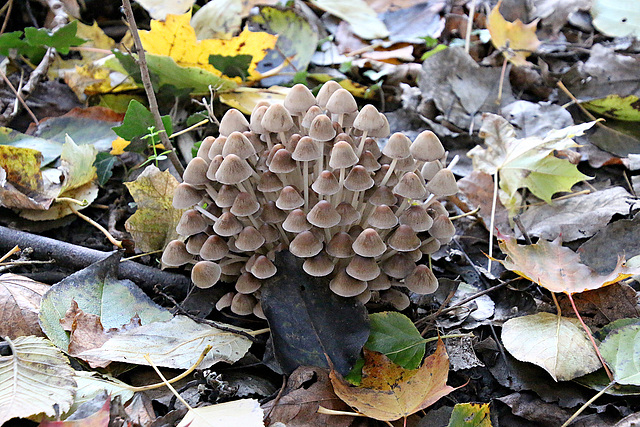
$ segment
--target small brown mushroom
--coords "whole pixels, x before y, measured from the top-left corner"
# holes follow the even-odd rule
[[[200,261],[194,265],[191,271],[191,280],[197,287],[203,289],[210,288],[218,282],[221,274],[221,269],[219,265],[210,261]]]
[[[165,248],[162,257],[162,263],[170,267],[178,267],[187,263],[193,260],[193,256],[187,251],[185,243],[179,240],[172,240]]]
[[[244,116],[239,110],[235,109],[230,109],[225,113],[220,122],[219,130],[219,134],[223,136],[227,136],[236,131],[238,132],[242,132],[249,129],[249,123]]]
[[[405,278],[404,282],[407,288],[411,291],[422,295],[434,293],[438,287],[438,281],[437,279],[429,267],[425,265],[419,265]]]
[[[330,289],[336,294],[343,297],[351,297],[359,295],[367,289],[367,283],[356,279],[350,276],[344,271],[340,271],[330,282]]]

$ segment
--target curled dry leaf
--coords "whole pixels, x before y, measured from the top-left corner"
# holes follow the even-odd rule
[[[50,286],[16,274],[7,273],[0,276],[0,336],[14,338],[20,336],[36,335],[37,336],[45,336],[38,324],[38,316],[41,298],[44,293],[48,290]]]
[[[354,387],[344,380],[340,374],[332,369],[330,376],[336,395],[359,412],[371,418],[384,421],[391,421],[406,417],[418,411],[426,408],[456,389],[446,384],[449,368],[449,361],[443,341],[439,340],[435,353],[427,357],[420,368],[415,370],[405,369],[395,364],[382,354],[364,349],[365,364],[362,370],[363,377],[360,387]]]
[[[551,242],[544,240],[532,245],[519,245],[514,237],[502,236],[499,242],[501,251],[506,254],[507,258],[500,262],[508,269],[533,282],[553,292],[572,294],[600,288],[604,286],[611,285],[640,272],[639,268],[631,268],[624,265],[624,258],[619,258],[615,269],[606,275],[601,275],[589,267],[581,263],[579,255],[568,248],[562,246],[559,238]]]

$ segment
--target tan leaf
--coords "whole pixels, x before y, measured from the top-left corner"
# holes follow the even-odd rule
[[[23,276],[7,273],[0,276],[0,336],[13,338],[31,335],[40,336],[44,335],[38,323],[38,316],[41,298],[44,293],[48,290],[50,286],[43,283],[37,282]]]
[[[456,389],[446,385],[449,368],[449,360],[443,342],[439,340],[435,353],[427,357],[420,368],[415,370],[407,370],[395,364],[382,354],[364,349],[365,363],[362,372],[363,376],[360,387],[354,387],[344,380],[340,374],[332,369],[330,376],[336,395],[359,412],[371,418],[384,421],[393,421],[410,415],[433,404]]]

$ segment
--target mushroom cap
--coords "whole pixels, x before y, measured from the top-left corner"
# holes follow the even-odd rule
[[[245,135],[240,132],[232,132],[228,136],[222,151],[222,156],[225,157],[230,154],[235,154],[241,158],[246,159],[257,153],[254,146],[251,142]]]
[[[375,279],[380,273],[380,269],[374,259],[369,257],[362,257],[357,255],[352,258],[345,271],[346,271],[348,275],[358,280],[367,281]]]
[[[316,105],[312,106],[312,108],[311,106],[305,114],[301,122],[301,126],[307,129],[309,129],[314,119],[319,115],[323,114],[321,108]]]
[[[327,103],[335,91],[342,88],[338,82],[330,80],[323,84],[318,93],[316,97],[317,104],[322,108],[326,108]]]
[[[364,151],[368,151],[372,153],[372,154],[376,160],[380,158],[382,154],[379,146],[377,141],[371,137],[367,137],[365,141],[364,150]]]
[[[252,168],[247,162],[247,161],[234,154],[228,154],[223,160],[215,174],[215,177],[217,181],[223,184],[234,185],[242,182],[252,175]]]
[[[297,165],[294,159],[292,159],[291,154],[288,150],[282,148],[276,151],[269,165],[269,171],[276,173],[287,173],[291,172],[296,169]]]
[[[334,92],[328,100],[326,106],[327,110],[334,114],[342,114],[356,112],[358,108],[355,100],[353,96],[350,92],[345,89],[341,88]]]
[[[329,117],[323,114],[320,114],[315,117],[311,123],[308,134],[312,139],[323,142],[332,140],[336,135],[336,131],[333,126],[333,123]]]
[[[420,232],[426,231],[430,229],[433,223],[433,219],[428,214],[424,206],[420,205],[412,205],[405,210],[400,216],[399,219],[400,224],[409,225],[415,233]]]
[[[204,218],[197,210],[193,209],[189,209],[183,213],[176,227],[178,234],[182,236],[189,236],[197,234],[203,232],[207,229],[208,225],[207,221]]]
[[[353,123],[353,127],[359,130],[369,132],[384,126],[384,120],[380,116],[379,112],[372,104],[366,104],[360,111],[357,115]]]
[[[290,114],[282,104],[272,104],[267,109],[261,121],[262,127],[269,132],[285,132],[292,128],[294,124]]]
[[[251,295],[238,293],[234,295],[231,303],[230,308],[233,313],[242,316],[248,315],[253,313],[253,310],[256,304],[256,299]]]
[[[374,181],[377,186],[381,185],[382,181],[390,168],[390,164],[382,164],[380,169],[375,173],[374,177]],[[384,186],[392,187],[397,184],[399,180],[397,174],[392,173],[390,177]]]
[[[220,311],[225,308],[230,307],[234,296],[236,294],[233,292],[229,292],[224,295],[217,301],[215,306],[216,310]]]
[[[311,161],[316,160],[322,157],[323,153],[321,149],[321,145],[313,140],[312,138],[307,136],[300,138],[292,154],[292,158],[297,161]]]
[[[383,186],[377,188],[373,194],[369,198],[367,202],[375,206],[384,205],[390,206],[394,206],[397,202],[397,198],[389,187]]]
[[[278,241],[280,237],[278,230],[274,227],[270,225],[265,223],[260,226],[259,230],[265,239],[265,243],[272,243]]]
[[[367,172],[374,172],[380,169],[381,167],[380,163],[379,163],[371,152],[365,149],[361,155],[358,164],[364,167]]]
[[[419,265],[404,279],[405,286],[412,292],[423,295],[434,293],[438,287],[438,280],[428,266],[424,265]]]
[[[208,136],[204,138],[199,147],[196,155],[206,160],[206,161],[210,160],[209,156],[208,155],[210,149],[215,139],[213,136]]]
[[[345,179],[344,184],[345,188],[351,191],[357,192],[366,190],[374,186],[374,182],[373,179],[367,171],[364,166],[359,165],[355,165],[351,170]]]
[[[246,192],[240,192],[236,197],[229,211],[234,215],[240,217],[244,217],[255,214],[260,209],[260,205],[256,199],[250,194]]]
[[[222,153],[223,149],[226,142],[226,136],[219,136],[214,140],[210,147],[208,154],[209,159],[213,159],[215,156],[223,154]]]
[[[330,228],[338,224],[341,219],[340,215],[327,200],[321,200],[311,209],[307,215],[307,219],[309,223],[317,227],[325,229],[326,228]]]
[[[217,235],[210,235],[207,239],[201,248],[199,253],[200,257],[206,260],[216,261],[221,259],[225,257],[229,252],[229,248],[227,242],[221,237]]]
[[[269,106],[260,106],[253,109],[251,114],[249,127],[251,131],[260,134],[266,133],[267,131],[261,124],[263,118]]]
[[[401,159],[409,157],[411,154],[410,150],[411,142],[409,138],[405,135],[401,133],[397,132],[390,136],[388,141],[383,148],[382,153],[392,159]]]
[[[332,195],[338,192],[340,187],[338,181],[333,173],[327,170],[321,172],[312,185],[311,188],[318,194],[327,196]]]
[[[410,303],[410,300],[408,296],[402,292],[396,289],[390,289],[381,293],[381,299],[386,302],[392,305],[397,311],[402,311],[409,307]]]
[[[410,171],[412,172],[416,170],[416,164],[415,160],[411,157],[407,157],[407,158],[397,160],[396,165],[394,170],[396,171],[405,172]]]
[[[206,176],[208,180],[205,184],[210,183],[210,181],[216,182],[216,177],[215,175],[221,164],[224,159],[222,155],[218,154],[211,158],[212,159],[209,165],[208,169],[206,173]]]
[[[435,237],[431,237],[421,242],[422,243],[420,249],[420,250],[423,254],[428,255],[432,254],[436,252],[440,249],[441,245],[441,244],[438,239],[434,238]]]
[[[261,281],[254,276],[248,272],[243,272],[238,278],[235,285],[235,288],[238,293],[245,294],[251,294],[261,288]]]
[[[241,132],[249,129],[249,123],[246,119],[244,115],[238,109],[232,108],[225,113],[220,122],[219,129],[219,134],[223,136],[227,136],[236,131]]]
[[[368,228],[363,230],[353,243],[352,247],[355,253],[364,257],[376,257],[382,255],[386,250],[386,246],[376,230],[372,228]]]
[[[455,234],[455,227],[452,223],[448,216],[444,215],[438,215],[434,220],[433,224],[429,231],[429,234],[437,239],[442,243],[444,241],[448,242]]]
[[[293,133],[288,139],[284,141],[284,148],[292,154],[295,150],[299,141],[302,137],[303,136],[297,133]]]
[[[309,230],[312,226],[308,222],[306,218],[306,213],[301,209],[295,209],[290,212],[285,220],[282,224],[283,229],[288,232],[295,233],[300,233]]]
[[[228,208],[232,206],[240,192],[236,186],[232,185],[228,185],[224,184],[220,188],[214,200],[216,205],[221,208]]]
[[[268,201],[263,204],[263,210],[261,215],[261,219],[268,224],[275,224],[283,222],[288,215],[277,207],[274,201]]]
[[[195,286],[202,289],[210,288],[218,282],[221,274],[221,269],[219,265],[210,261],[198,261],[193,267],[191,271],[191,279]]]
[[[450,196],[455,195],[458,191],[458,189],[454,174],[451,170],[445,168],[438,171],[434,176],[427,184],[426,189],[432,193],[437,196]]]
[[[350,225],[359,221],[361,217],[360,213],[348,202],[340,202],[336,208],[336,212],[337,211],[341,218],[340,222],[337,224],[340,226],[345,226]]]
[[[367,289],[367,283],[353,278],[344,271],[340,271],[330,282],[330,289],[336,294],[343,297],[351,297],[359,295]]]
[[[390,229],[394,227],[398,224],[398,218],[388,205],[383,204],[375,207],[372,213],[367,220],[367,223],[372,227],[380,229]]]
[[[308,88],[302,84],[296,84],[290,89],[285,98],[283,104],[286,109],[292,114],[301,115],[307,111],[312,106],[316,105],[316,99]]]
[[[179,209],[184,209],[189,208],[196,204],[202,200],[202,193],[192,185],[185,182],[178,185],[174,191],[174,195],[172,204],[174,208]]]
[[[348,142],[344,141],[338,141],[332,148],[330,157],[329,162],[329,166],[334,169],[341,169],[349,167],[355,165],[359,160],[352,147]]]
[[[267,319],[265,314],[264,313],[261,303],[261,301],[258,301],[256,305],[254,306],[253,310],[253,314],[257,317],[261,319],[266,320]]]
[[[438,137],[431,131],[426,130],[420,133],[412,143],[410,148],[412,156],[418,161],[431,162],[443,158],[445,154],[445,151]]]
[[[415,263],[410,256],[404,253],[397,253],[386,260],[382,263],[381,267],[384,272],[390,277],[397,279],[402,279],[409,275],[413,271],[415,267]]]
[[[199,233],[189,237],[186,243],[186,251],[193,255],[198,255],[203,245],[209,236],[205,233]]]
[[[382,113],[379,113],[380,118],[383,122],[383,125],[379,128],[376,129],[369,132],[369,136],[373,137],[377,137],[384,138],[389,136],[390,132],[390,128],[387,117]]]
[[[316,277],[323,277],[329,275],[334,269],[334,265],[329,257],[328,257],[322,252],[317,255],[311,258],[307,258],[303,264],[303,270],[311,276]]]
[[[377,291],[390,289],[392,285],[392,282],[386,274],[381,272],[377,277],[370,281],[368,281],[368,289],[372,291]]]
[[[437,161],[432,161],[434,162],[425,162],[421,169],[421,174],[425,180],[429,181],[433,179],[433,178],[436,174],[442,167],[441,163]]]
[[[183,180],[187,183],[196,186],[203,185],[209,182],[207,176],[207,172],[209,165],[207,161],[201,157],[194,157],[189,163],[185,169],[183,176]]]
[[[270,171],[266,171],[261,174],[259,182],[256,188],[260,191],[264,193],[269,192],[275,192],[280,190],[283,188],[283,184],[279,177],[274,173]]]
[[[427,191],[424,185],[424,179],[413,172],[406,172],[399,181],[393,188],[394,193],[403,197],[414,199],[421,199],[425,197],[427,193]]]
[[[233,236],[241,232],[244,228],[242,224],[236,217],[236,216],[229,212],[224,212],[218,219],[215,223],[213,228],[216,233],[220,236],[226,237]]]
[[[178,267],[187,263],[193,260],[193,256],[187,251],[185,243],[179,240],[173,240],[168,243],[163,252],[162,259],[162,263],[170,267]]]
[[[251,226],[245,226],[242,230],[238,235],[235,241],[235,245],[240,251],[247,252],[251,252],[255,251],[261,247],[265,243],[265,239],[255,227]]]
[[[300,207],[304,205],[304,200],[300,194],[295,187],[288,185],[282,189],[278,198],[275,203],[278,208],[282,210],[292,210]]]
[[[319,254],[323,247],[323,245],[311,231],[304,231],[296,235],[289,245],[289,251],[294,255],[300,258],[308,258]]]
[[[393,249],[400,252],[410,252],[418,249],[421,245],[421,241],[413,230],[407,225],[400,225],[387,240],[387,245]]]
[[[275,266],[265,255],[259,255],[251,267],[251,272],[256,278],[261,279],[266,279],[273,276],[277,271]]]
[[[326,252],[331,256],[338,258],[349,258],[353,256],[354,252],[352,247],[353,243],[353,240],[349,234],[345,232],[337,232],[331,239],[327,244],[326,248]]]

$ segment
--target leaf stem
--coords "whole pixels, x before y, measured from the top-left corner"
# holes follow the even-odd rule
[[[73,203],[67,203],[67,205],[72,212],[79,217],[92,225],[102,232],[113,245],[119,247],[117,248],[122,248],[122,241],[117,240],[113,236],[109,231],[93,220],[85,215],[79,212],[76,208]]]
[[[616,383],[613,381],[604,388],[590,399],[586,402],[560,427],[565,427],[567,426],[588,407],[588,406],[614,386]]]

